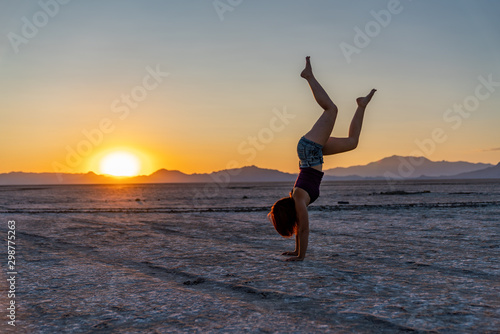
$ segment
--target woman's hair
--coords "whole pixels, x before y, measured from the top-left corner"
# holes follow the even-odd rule
[[[272,222],[276,230],[281,236],[286,237],[291,237],[294,233],[297,225],[296,220],[296,216],[295,203],[293,197],[286,197],[279,200],[273,205],[269,214],[268,215],[269,220]]]

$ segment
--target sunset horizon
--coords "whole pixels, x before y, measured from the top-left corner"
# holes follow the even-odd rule
[[[101,167],[95,170],[90,170],[78,172],[46,171],[35,172],[31,171],[14,170],[6,172],[0,172],[0,174],[19,173],[48,174],[52,173],[57,174],[84,174],[93,173],[97,175],[104,176],[114,177],[118,179],[122,179],[131,178],[139,176],[149,176],[162,170],[171,171],[177,171],[187,175],[200,174],[209,174],[229,170],[233,170],[251,167],[255,167],[259,169],[263,169],[274,170],[285,173],[296,174],[299,172],[298,168],[292,169],[288,171],[275,168],[266,167],[253,164],[240,165],[234,160],[229,162],[226,168],[213,170],[188,172],[180,169],[171,169],[164,167],[160,167],[147,174],[138,172],[134,172],[129,174],[122,174],[110,171],[104,171]],[[473,164],[480,164],[494,166],[500,164],[500,160],[495,163],[478,161],[477,162],[462,160],[433,160],[423,156],[408,156],[393,155],[359,164],[340,166],[334,166],[325,170],[335,169],[336,167],[345,168],[365,166],[389,159],[394,158],[399,158],[402,165],[412,165],[418,168],[419,164],[418,161],[423,158],[428,160],[431,162],[468,163]],[[109,155],[113,155],[116,152],[121,153],[126,151],[121,150],[110,153]],[[102,159],[105,160],[106,156]]]
[[[136,174],[137,164],[131,167],[120,165],[115,169],[117,165],[112,162],[116,154],[111,154],[103,159],[102,170],[77,173],[57,173],[51,172],[39,173],[16,171],[5,173],[0,173],[0,185],[10,186],[17,185],[44,185],[83,184],[87,185],[110,184],[122,185],[131,184],[148,184],[203,183],[209,186],[225,187],[231,183],[266,182],[292,182],[299,171],[285,171],[253,165],[238,166],[236,161],[225,169],[199,173],[190,173],[180,170],[161,168],[148,174]],[[322,170],[325,174],[324,181],[381,181],[391,187],[396,182],[405,180],[428,181],[436,180],[444,181],[449,180],[453,181],[468,180],[495,179],[500,178],[500,161],[496,164],[484,163],[474,163],[463,161],[433,161],[423,157],[394,155],[362,165],[355,165],[347,167],[338,167]],[[118,162],[126,161],[132,157],[120,156],[123,152],[118,152]]]

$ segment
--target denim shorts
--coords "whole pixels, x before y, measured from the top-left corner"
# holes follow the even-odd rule
[[[300,160],[299,165],[300,168],[304,168],[311,167],[323,164],[323,155],[322,150],[323,146],[308,139],[303,136],[298,143],[297,150],[298,156]]]

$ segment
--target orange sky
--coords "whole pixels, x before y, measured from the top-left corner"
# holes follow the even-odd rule
[[[500,95],[500,27],[491,2],[432,4],[402,1],[386,26],[376,22],[376,15],[388,13],[387,2],[304,3],[299,1],[245,2],[231,11],[219,14],[210,3],[156,3],[146,7],[136,3],[121,3],[120,16],[111,3],[72,2],[59,8],[57,14],[22,43],[13,43],[13,36],[24,37],[29,30],[22,18],[32,19],[42,10],[37,3],[2,5],[0,31],[4,38],[0,45],[0,108],[1,116],[0,173],[15,171],[38,172],[100,172],[99,165],[105,155],[118,150],[130,151],[141,161],[140,174],[149,174],[160,168],[175,169],[188,173],[201,173],[238,166],[254,165],[290,172],[297,172],[296,143],[321,114],[305,81],[299,77],[306,55],[311,55],[316,76],[341,110],[333,135],[345,136],[355,108],[355,98],[376,87],[378,91],[367,111],[359,147],[354,151],[325,159],[324,169],[368,163],[392,155],[423,155],[432,160],[496,163],[500,161],[500,138],[498,134]],[[368,29],[379,28],[362,48],[356,28]],[[346,44],[357,48],[357,52],[346,55]],[[420,25],[425,16],[426,26]]]

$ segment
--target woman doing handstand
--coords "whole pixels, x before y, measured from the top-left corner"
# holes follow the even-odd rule
[[[297,147],[300,171],[290,196],[278,200],[273,206],[268,216],[278,233],[284,237],[290,237],[295,234],[295,251],[282,253],[291,256],[287,261],[300,261],[304,259],[308,247],[309,223],[307,207],[319,197],[319,188],[324,173],[322,172],[323,156],[336,154],[352,150],[357,147],[362,125],[365,109],[376,91],[372,89],[366,97],[360,97],[356,99],[357,109],[350,125],[348,138],[342,138],[330,137],[338,112],[337,107],[332,101],[316,79],[313,74],[310,62],[310,57],[306,57],[306,65],[300,76],[308,81],[316,101],[324,110],[310,131],[305,134],[300,140]]]

